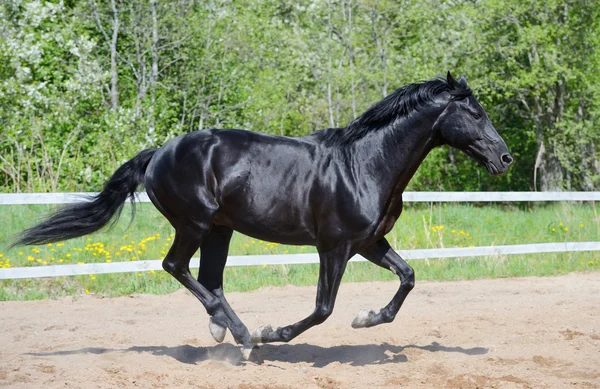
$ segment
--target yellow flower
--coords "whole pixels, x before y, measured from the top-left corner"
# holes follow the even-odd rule
[[[155,274],[156,273],[155,270],[150,270],[150,271],[151,274]]]
[[[563,223],[561,222],[560,221],[559,226],[563,226]]]
[[[91,241],[91,238],[87,238],[87,241]]]
[[[593,261],[589,261],[589,265],[593,265],[595,263]]]
[[[552,228],[552,232],[555,232],[557,230],[554,228]]]
[[[88,289],[85,289],[85,293],[87,294],[91,294],[90,293]]]
[[[23,255],[23,252],[18,252],[18,255]]]
[[[455,233],[456,233],[456,230],[454,229],[450,232]]]
[[[62,259],[63,258],[59,259],[59,263],[63,263],[65,261]]]
[[[141,277],[142,275],[142,273],[138,273],[138,277]]]
[[[135,260],[136,260],[136,256],[134,256],[130,259]]]
[[[107,260],[104,262],[109,263],[111,263],[113,261],[109,259],[105,259]]]
[[[84,264],[84,262],[82,262],[78,261],[77,264],[82,265],[80,264]]]
[[[30,256],[28,256],[27,259],[29,261],[33,261],[36,259],[34,257]]]
[[[568,231],[569,230],[567,226],[566,228],[565,226],[564,231]]]
[[[284,253],[288,253],[290,251],[286,250],[285,249]]]
[[[263,264],[263,268],[267,268],[267,265],[265,264]]]
[[[91,280],[96,280],[96,278],[97,277],[93,276],[92,275]]]
[[[48,243],[48,246],[53,246],[53,244],[52,243]]]
[[[71,255],[72,254],[68,253],[67,252],[66,257],[71,257]]]
[[[582,223],[578,226],[583,227],[584,227],[584,224]]]

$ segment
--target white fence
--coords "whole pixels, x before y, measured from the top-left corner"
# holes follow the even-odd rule
[[[401,250],[397,252],[405,259],[419,259],[488,256],[561,252],[594,251],[600,250],[600,242],[568,242],[564,243],[553,243],[499,246],[486,246],[467,248],[423,249],[413,250]],[[34,278],[96,274],[134,272],[156,270],[162,270],[162,260],[148,260],[144,261],[81,264],[73,265],[41,266],[0,269],[0,279]],[[227,266],[279,265],[300,264],[311,264],[319,262],[318,254],[312,253],[301,254],[233,256],[228,257]],[[190,267],[198,267],[200,258],[193,258],[190,263]],[[350,261],[366,261],[362,256],[356,255]]]
[[[403,197],[403,202],[538,202],[561,201],[600,201],[600,192],[404,192]],[[0,194],[0,205],[39,204],[63,204],[84,201],[90,197],[98,193],[32,193]],[[141,202],[150,202],[147,194],[142,192],[137,194],[137,199]]]
[[[469,202],[566,201],[593,201],[600,200],[600,192],[405,192],[403,196],[405,202]],[[408,259],[446,258],[544,253],[557,252],[600,251],[600,242],[564,242],[560,243],[530,244],[499,246],[487,246],[467,248],[457,248],[402,250],[398,251],[403,258]],[[161,260],[82,264],[74,265],[40,266],[0,269],[0,279],[33,278],[147,271],[162,269]],[[0,205],[33,204],[62,204],[83,201],[96,193],[34,193],[32,194],[0,194]],[[234,256],[228,258],[227,266],[302,264],[319,263],[318,255],[313,253],[301,254]],[[150,202],[146,193],[138,193],[138,199],[142,202]],[[200,259],[194,258],[189,265],[196,268]],[[365,259],[358,255],[350,261],[364,261]]]

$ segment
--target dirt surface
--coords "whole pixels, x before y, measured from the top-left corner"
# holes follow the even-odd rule
[[[306,332],[289,344],[266,345],[261,348],[263,365],[242,361],[229,333],[222,344],[215,344],[207,328],[208,317],[194,297],[183,291],[164,296],[144,295],[111,299],[91,296],[45,301],[0,303],[0,387],[23,388],[195,388],[275,389],[306,388],[329,389],[350,388],[600,388],[600,272],[548,278],[529,278],[456,282],[418,282],[394,323],[368,329],[353,330],[349,324],[361,308],[379,308],[386,304],[398,286],[393,282],[342,284],[334,313],[327,322]],[[289,287],[228,294],[231,304],[251,329],[263,324],[286,325],[311,313],[316,287]]]

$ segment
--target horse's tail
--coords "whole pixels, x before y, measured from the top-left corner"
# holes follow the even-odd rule
[[[136,188],[143,183],[146,169],[156,149],[148,149],[141,152],[136,156],[121,166],[117,170],[105,184],[103,190],[98,194],[91,198],[89,202],[80,203],[67,206],[59,210],[41,223],[22,232],[13,246],[20,245],[31,245],[42,244],[65,240],[86,235],[96,231],[107,225],[113,216],[117,214],[117,220],[124,204],[127,199],[134,196]]]

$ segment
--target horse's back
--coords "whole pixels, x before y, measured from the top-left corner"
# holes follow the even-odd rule
[[[318,145],[303,138],[291,138],[266,135],[242,130],[207,130],[197,131],[175,138],[160,148],[152,159],[146,171],[146,189],[154,204],[171,222],[210,215],[214,222],[256,237],[258,230],[266,240],[272,235],[288,232],[290,243],[308,243],[314,239],[311,213],[311,191],[318,174]]]

